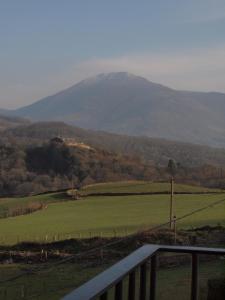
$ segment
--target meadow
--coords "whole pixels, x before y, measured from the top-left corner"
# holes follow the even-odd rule
[[[168,221],[169,211],[169,202],[170,196],[167,194],[158,195],[100,196],[94,196],[68,201],[66,194],[49,194],[51,195],[36,196],[56,203],[48,204],[46,208],[27,215],[0,219],[0,240],[1,244],[13,244],[23,241],[47,241],[68,239],[74,237],[78,238],[94,236],[124,236],[142,229],[147,229]],[[174,212],[178,218],[188,213],[205,206],[210,205],[219,200],[225,199],[225,194],[216,193],[214,194],[176,194],[174,197]],[[225,202],[211,207],[204,211],[197,213],[178,222],[177,223],[178,228],[187,228],[198,227],[206,225],[225,225]]]
[[[121,182],[112,182],[102,183],[84,186],[81,190],[81,195],[106,194],[122,194],[131,193],[135,194],[142,193],[170,193],[170,183],[164,182],[137,181],[123,181]],[[175,184],[175,193],[215,193],[222,191],[218,189],[212,189],[200,186],[196,186],[184,184]]]
[[[170,198],[169,192],[170,184],[164,183],[137,182],[125,182],[91,185],[83,188],[82,193],[86,195],[77,200],[73,200],[65,193],[52,193],[21,198],[9,198],[0,200],[0,244],[11,245],[24,241],[50,242],[56,240],[62,240],[72,238],[83,238],[92,236],[124,236],[142,229],[147,229],[168,222]],[[98,265],[85,265],[77,263],[64,263],[53,267],[50,262],[42,266],[47,270],[42,273],[31,273],[11,282],[0,283],[0,299],[30,299],[43,300],[48,299],[57,300],[70,291],[109,266],[103,263]],[[209,205],[207,209],[194,214],[177,222],[177,227],[187,229],[209,225],[225,225],[225,194],[218,190],[213,190],[195,186],[180,185],[175,184],[174,212],[178,218],[191,212]],[[158,297],[163,300],[170,297],[184,300],[189,298],[190,274],[190,265],[185,265],[176,267],[160,269],[158,273]],[[206,286],[208,278],[213,274],[214,277],[224,275],[224,263],[217,261],[201,262],[200,267],[200,283],[201,289],[200,299],[206,299]],[[5,280],[25,271],[39,269],[41,265],[17,264],[2,264],[0,268],[0,277]],[[12,208],[29,205],[36,202],[45,204],[45,208],[30,214],[5,218],[4,214]],[[224,200],[221,204],[214,205],[215,201]],[[113,195],[105,196],[106,191],[110,191]],[[127,285],[125,280],[124,293],[127,293]],[[108,299],[113,298],[113,292]],[[133,195],[126,195],[126,193],[133,193]],[[141,193],[150,193],[144,195]]]
[[[142,194],[168,194],[170,191],[170,183],[156,183],[144,181],[123,181],[121,182],[114,182],[102,183],[84,186],[78,193],[83,197],[93,195],[100,196],[105,194],[114,195],[123,195],[127,193],[135,195]],[[0,218],[6,218],[12,216],[12,214],[20,211],[24,211],[28,208],[40,204],[44,207],[52,203],[64,202],[72,199],[70,195],[69,197],[69,193],[63,192],[51,192],[51,193],[22,197],[0,198]],[[211,189],[199,186],[195,186],[180,184],[175,184],[175,193],[187,194],[191,194],[220,193],[224,191],[217,189]]]

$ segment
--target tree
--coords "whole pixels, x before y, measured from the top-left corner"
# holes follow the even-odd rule
[[[168,163],[167,169],[169,173],[172,177],[174,177],[177,171],[177,166],[176,162],[172,159],[170,159]]]

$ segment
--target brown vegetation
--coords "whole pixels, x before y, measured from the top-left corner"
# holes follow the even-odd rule
[[[34,202],[32,203],[28,203],[26,206],[22,207],[24,206],[11,207],[7,212],[5,217],[14,217],[16,216],[29,214],[42,209],[46,208],[46,205],[43,203],[38,202]]]

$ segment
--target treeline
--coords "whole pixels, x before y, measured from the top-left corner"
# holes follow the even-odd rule
[[[104,150],[96,149],[86,149],[68,146],[62,142],[51,141],[37,145],[7,144],[0,144],[0,196],[13,196],[34,194],[38,194],[47,191],[51,191],[65,189],[74,187],[79,188],[83,185],[99,182],[126,180],[139,180],[168,181],[170,176],[174,176],[177,182],[204,185],[210,187],[216,187],[225,188],[225,171],[224,169],[207,165],[201,167],[187,168],[180,163],[169,159],[168,166],[163,167],[159,167],[145,163],[140,159],[129,156],[115,154]]]
[[[203,185],[209,187],[225,187],[225,149],[215,149],[208,147],[167,141],[142,137],[131,137],[100,132],[95,132],[69,126],[63,123],[51,122],[40,122],[11,128],[1,132],[0,141],[0,196],[37,194],[47,191],[60,190],[97,182],[114,181],[126,179],[161,181],[169,181],[171,173],[167,163],[173,161],[174,174],[172,174],[178,182]],[[52,138],[59,135],[77,142],[85,142],[90,145],[91,149],[82,149],[78,147],[70,147],[65,143],[58,141],[53,142]]]
[[[83,185],[96,182],[109,181],[113,181],[125,179],[137,179],[142,180],[146,179],[153,180],[161,178],[160,172],[153,166],[147,165],[137,159],[127,156],[113,154],[104,150],[92,149],[82,149],[78,147],[69,147],[64,143],[51,141],[40,145],[29,146],[16,144],[0,144],[0,196],[13,195],[24,195],[41,193],[47,191],[64,189],[74,187],[78,188]]]

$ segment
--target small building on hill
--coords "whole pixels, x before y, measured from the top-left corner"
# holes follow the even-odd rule
[[[64,139],[60,137],[55,137],[51,139],[50,142],[52,143],[63,144],[64,143]]]

